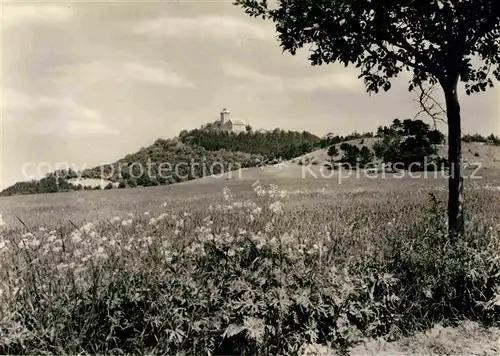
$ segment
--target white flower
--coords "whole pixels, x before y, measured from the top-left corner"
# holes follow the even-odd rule
[[[81,229],[86,233],[89,233],[91,231],[94,226],[94,224],[90,223],[85,224]]]
[[[75,233],[74,231],[71,237],[72,242],[75,244],[77,244],[82,240],[81,235],[79,232],[75,231]]]
[[[0,226],[6,225],[5,224],[5,223],[2,217],[2,214],[0,214]]]
[[[260,207],[256,207],[252,212],[253,214],[258,215],[262,212],[262,208]]]
[[[167,207],[168,204],[165,202],[162,204],[162,207]]]
[[[130,219],[122,221],[122,226],[131,226],[132,224],[132,219]]]
[[[168,217],[168,213],[163,213],[159,215],[156,219],[158,221],[163,220]]]
[[[273,202],[275,203],[270,204],[269,209],[274,213],[278,213],[282,211],[283,205],[284,204],[279,201]]]
[[[30,242],[30,246],[32,247],[36,247],[40,246],[41,243],[40,240],[39,240],[35,238],[36,239],[31,240]]]
[[[112,223],[117,222],[119,222],[121,220],[120,217],[116,216],[112,218],[110,222]]]
[[[223,194],[224,200],[228,201],[233,199],[234,195],[233,197],[232,191],[227,187],[224,187],[223,190]]]
[[[143,215],[147,216],[151,213],[148,211],[147,211],[143,213],[145,214]]]

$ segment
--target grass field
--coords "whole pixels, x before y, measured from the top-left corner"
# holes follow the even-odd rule
[[[304,354],[304,344],[329,343],[331,352],[351,350],[351,354],[431,353],[452,354],[461,352],[445,340],[466,335],[471,341],[462,348],[463,353],[473,352],[464,347],[475,343],[477,354],[498,354],[498,329],[490,328],[472,334],[457,327],[430,342],[421,335],[435,325],[453,326],[470,319],[491,327],[499,319],[500,181],[497,171],[491,169],[480,172],[482,179],[466,181],[467,232],[463,241],[452,246],[445,240],[445,215],[446,181],[440,178],[416,179],[387,174],[386,178],[348,177],[339,184],[338,173],[330,178],[301,177],[303,167],[293,166],[244,170],[240,178],[207,178],[164,187],[66,193],[1,198],[1,206],[4,222],[0,252],[2,263],[0,353],[33,354],[47,353],[260,354]],[[383,336],[398,343],[383,344],[367,341]]]

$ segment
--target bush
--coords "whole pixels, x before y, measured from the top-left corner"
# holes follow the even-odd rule
[[[328,156],[333,157],[338,155],[339,153],[339,152],[336,146],[334,145],[333,145],[329,147],[327,152]]]
[[[135,187],[137,186],[137,182],[135,178],[132,178],[128,179],[128,186],[131,187]]]
[[[430,126],[419,120],[405,120],[402,122],[396,119],[390,127],[381,130],[382,141],[377,142],[374,146],[375,155],[387,163],[396,164],[402,164],[404,169],[421,170],[426,169],[426,160],[428,164],[436,163],[439,159],[437,152],[436,145],[442,144],[445,136],[437,130],[430,130]]]

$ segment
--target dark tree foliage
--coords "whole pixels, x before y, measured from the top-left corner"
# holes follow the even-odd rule
[[[366,146],[359,147],[355,145],[347,143],[343,143],[339,148],[344,152],[339,162],[343,164],[344,167],[349,168],[362,168],[373,161],[374,155],[372,151]]]
[[[329,147],[327,152],[328,156],[333,157],[338,155],[339,153],[339,152],[336,146],[334,145],[333,145]]]
[[[486,137],[476,133],[477,134],[470,135],[472,134],[467,134],[462,137],[462,141],[467,142],[478,142],[491,144],[496,146],[500,146],[500,137],[497,136],[493,134],[493,133]]]
[[[360,164],[364,166],[372,162],[374,158],[374,154],[372,150],[371,150],[366,146],[362,146],[360,150],[359,157]]]
[[[22,195],[29,194],[37,194],[54,193],[62,191],[66,191],[81,190],[81,186],[70,184],[64,175],[60,178],[55,172],[47,174],[43,179],[16,183],[0,192],[0,196]],[[58,174],[63,172],[59,171]]]
[[[500,0],[402,0],[398,1],[374,0],[277,0],[277,7],[269,9],[267,0],[235,0],[235,4],[242,7],[248,15],[274,21],[282,49],[294,54],[305,46],[310,49],[309,61],[314,65],[319,65],[338,62],[346,66],[355,65],[359,70],[369,92],[388,91],[391,87],[391,81],[406,70],[412,74],[408,90],[421,86],[439,84],[444,91],[448,128],[448,157],[450,168],[448,211],[450,238],[454,240],[462,233],[464,227],[462,202],[463,182],[461,158],[461,119],[458,95],[458,83],[463,81],[467,94],[477,93],[492,87],[494,80],[500,80]]]
[[[291,159],[312,151],[318,144],[320,140],[317,136],[305,131],[301,133],[292,131],[284,131],[277,128],[271,132],[254,132],[250,131],[237,134],[223,131],[207,129],[196,129],[184,134],[180,139],[183,143],[201,147],[208,151],[227,150],[262,155],[268,160],[279,159]]]
[[[384,127],[383,130],[382,140],[377,142],[374,146],[375,155],[386,163],[397,164],[399,168],[405,169],[418,170],[439,167],[440,159],[437,154],[437,150],[436,146],[442,144],[445,136],[437,130],[431,130],[429,125],[419,120],[405,120],[402,122],[396,118],[390,127]]]

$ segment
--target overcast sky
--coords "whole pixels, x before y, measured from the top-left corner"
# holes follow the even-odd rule
[[[294,57],[279,48],[272,23],[249,17],[229,1],[97,3],[31,2],[17,3],[4,1],[2,17],[2,57],[1,188],[43,172],[61,162],[66,162],[79,169],[115,160],[152,143],[159,137],[166,138],[176,136],[180,130],[196,128],[206,122],[216,120],[221,109],[227,106],[233,117],[244,120],[256,128],[276,128],[308,131],[320,135],[330,132],[345,134],[354,131],[371,131],[381,124],[389,124],[394,117],[411,118],[418,110],[413,95],[407,92],[407,82],[404,77],[394,82],[391,92],[368,96],[356,70],[337,65],[312,67],[306,59],[306,52]],[[463,127],[465,132],[500,133],[499,90],[495,89],[479,96],[462,98]]]

